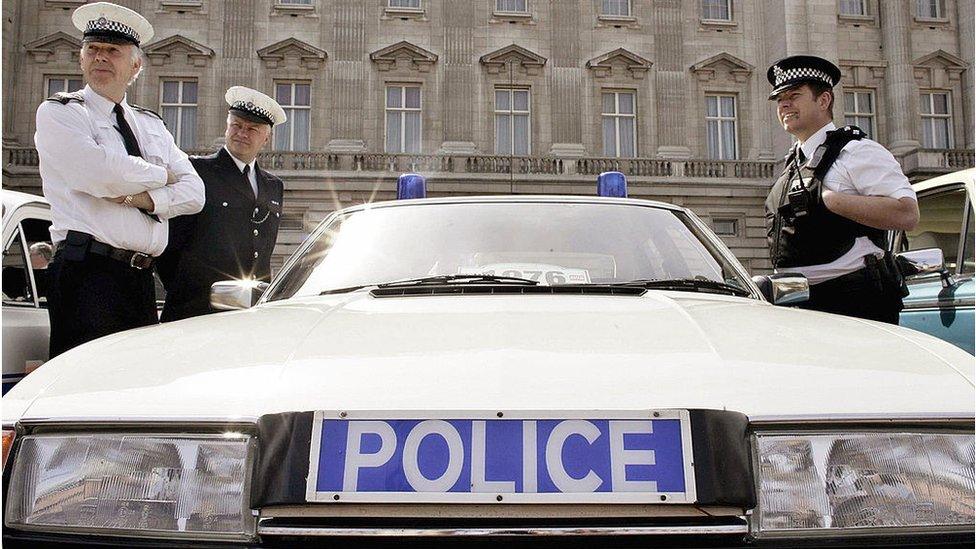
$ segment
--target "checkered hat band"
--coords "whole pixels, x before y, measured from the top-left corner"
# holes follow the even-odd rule
[[[833,82],[828,74],[819,70],[811,68],[795,68],[786,70],[776,70],[776,86],[779,86],[786,82],[801,79],[807,80],[812,79],[820,80],[827,84],[832,86]]]
[[[131,37],[138,43],[140,40],[138,33],[132,28],[124,24],[101,17],[99,19],[89,21],[86,28],[85,34],[96,32],[112,32]]]
[[[252,102],[238,101],[231,105],[231,109],[246,111],[266,119],[270,121],[274,121],[272,114],[268,111],[255,105]]]

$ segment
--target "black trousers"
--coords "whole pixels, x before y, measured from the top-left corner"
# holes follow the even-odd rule
[[[138,270],[118,260],[90,253],[81,261],[66,260],[60,248],[48,266],[49,285],[48,308],[51,327],[50,350],[51,358],[81,344],[116,332],[157,323],[154,283],[151,269]]]
[[[868,267],[858,271],[830,280],[810,286],[810,299],[798,306],[801,308],[884,322],[892,324],[899,324],[899,314],[903,307],[902,299],[898,288],[888,287],[879,282],[878,277],[872,276]]]

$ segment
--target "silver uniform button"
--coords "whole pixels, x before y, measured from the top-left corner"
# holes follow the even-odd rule
[[[227,202],[223,202],[222,205],[223,207],[227,207],[228,205],[228,203]]]
[[[254,253],[254,258],[258,258],[259,257],[259,253],[257,252]]]
[[[259,231],[255,229],[253,232],[254,237],[259,235]]]

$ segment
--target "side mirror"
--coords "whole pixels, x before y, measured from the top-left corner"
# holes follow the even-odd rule
[[[905,278],[926,276],[934,274],[941,274],[944,287],[955,283],[951,275],[946,269],[943,252],[940,248],[925,248],[905,252],[895,255],[895,260],[899,270]]]
[[[228,280],[214,283],[211,287],[210,298],[211,307],[217,311],[244,309],[252,307],[263,294],[268,287],[269,283],[252,280]]]
[[[757,285],[767,301],[776,305],[795,305],[809,300],[809,283],[804,275],[795,273],[777,273],[777,274],[752,276],[752,281]]]

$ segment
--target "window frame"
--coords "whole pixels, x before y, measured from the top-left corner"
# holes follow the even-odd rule
[[[607,12],[604,8],[605,7],[604,0],[600,0],[600,7],[598,13],[598,17],[604,19],[624,19],[628,20],[634,18],[634,11],[633,0],[626,0],[627,12],[626,14],[612,14]]]
[[[858,2],[861,8],[861,13],[847,13],[841,8],[848,2],[853,1],[851,0],[838,0],[838,15],[842,17],[853,18],[859,18],[870,17],[868,10],[868,4],[867,0],[854,0]]]
[[[388,82],[383,86],[384,96],[384,154],[423,154],[424,135],[423,130],[423,85],[419,83],[406,83]],[[417,152],[406,152],[406,133],[405,114],[414,112],[419,114],[419,127],[420,141],[417,148]],[[391,151],[387,149],[389,141],[389,115],[391,111],[399,114],[400,122],[399,151]],[[418,108],[406,108],[406,88],[418,88]],[[400,88],[401,107],[389,107],[389,88]]]
[[[167,128],[173,136],[178,147],[183,150],[193,149],[196,148],[197,135],[199,116],[199,94],[200,90],[199,81],[195,78],[169,77],[159,77],[159,112],[163,116],[164,107],[173,107],[177,109],[177,128]],[[183,116],[184,108],[192,107],[195,111],[193,134],[193,144],[181,144],[183,121]],[[164,87],[167,82],[176,82],[178,85],[178,103],[164,103]],[[191,82],[197,85],[197,103],[183,103],[184,91],[184,83]]]
[[[947,134],[947,142],[945,147],[926,146],[923,141],[921,148],[939,150],[948,150],[954,148],[954,130],[952,100],[952,95],[950,90],[924,90],[919,90],[920,96],[928,96],[929,100],[929,108],[931,112],[925,113],[919,112],[920,119],[923,126],[921,136],[924,142],[925,131],[924,127],[929,121],[942,120],[946,120]],[[946,114],[935,113],[934,95],[944,95],[946,98]],[[933,139],[935,134],[933,125],[932,130]]]
[[[81,87],[77,91],[85,88],[85,84],[83,75],[72,75],[52,74],[44,76],[44,96],[45,98],[53,96],[50,90],[51,89],[50,85],[52,81],[61,81],[64,85],[62,92],[70,92],[68,82],[74,80],[81,82]]]
[[[9,251],[15,240],[19,242],[21,250],[20,254],[27,277],[27,281],[29,284],[30,300],[21,302],[3,299],[2,303],[4,307],[10,306],[12,307],[40,309],[38,294],[32,266],[31,266],[28,248],[21,222],[24,216],[19,216],[15,222],[16,226],[11,237],[4,244],[2,252],[4,257],[8,256]]]
[[[495,154],[503,156],[527,156],[532,154],[532,97],[531,88],[526,86],[518,86],[500,85],[493,88],[493,113],[495,149]],[[516,154],[514,119],[516,115],[527,116],[528,124],[526,130],[526,154]],[[498,151],[499,142],[497,128],[497,116],[508,116],[510,120],[509,124],[511,152],[505,153]],[[527,111],[515,110],[514,96],[516,91],[525,91],[527,95]],[[508,92],[509,98],[509,110],[499,110],[497,102],[497,93],[500,91]]]
[[[280,125],[273,128],[273,132],[271,138],[272,149],[281,152],[309,152],[312,148],[312,97],[311,92],[312,82],[307,80],[283,79],[273,79],[273,86],[276,102],[277,100],[277,86],[286,84],[291,86],[291,104],[279,104],[284,112],[289,123],[288,127],[290,131],[288,148],[284,149],[275,149],[276,139],[280,130]],[[309,110],[308,139],[308,150],[301,150],[295,149],[295,127],[293,113],[296,110]],[[309,105],[294,105],[295,85],[307,85],[309,88]]]
[[[738,121],[738,115],[740,111],[738,107],[738,94],[729,92],[705,92],[705,140],[706,154],[709,154],[708,159],[715,161],[736,161],[741,159],[740,148],[740,129]],[[733,126],[733,158],[714,157],[710,155],[708,139],[708,125],[709,121],[717,121],[719,129],[718,133],[719,141],[719,154],[724,154],[722,126],[722,122],[731,121]],[[732,117],[726,117],[721,115],[721,98],[728,97],[732,98],[732,104],[734,113]],[[715,96],[718,115],[714,116],[709,116],[708,111],[708,99]]]
[[[915,6],[914,15],[916,19],[924,21],[947,21],[947,12],[945,2],[945,0],[935,0],[936,14],[934,15],[922,14],[919,9],[922,0],[915,0]]]
[[[860,128],[866,131],[869,136],[877,140],[876,128],[877,124],[877,97],[874,89],[866,88],[853,88],[847,89],[843,89],[844,113],[845,124],[850,124],[847,120],[848,116],[855,118],[869,118],[870,124],[870,128]],[[873,111],[869,113],[860,111],[860,101],[857,94],[869,94],[871,104]],[[846,108],[847,104],[846,97],[848,93],[854,94],[855,112],[848,113]]]
[[[955,268],[950,272],[953,276],[968,277],[973,277],[973,273],[962,273],[963,263],[961,259],[966,250],[966,231],[970,217],[973,213],[973,199],[964,183],[960,182],[927,190],[920,193],[917,197],[919,205],[923,200],[943,195],[959,192],[964,196],[962,207],[961,223],[957,230],[959,240],[956,251]],[[902,230],[896,233],[892,247],[895,253],[902,253],[913,250],[905,246],[906,231]],[[928,275],[912,277],[906,281],[909,285],[929,281],[941,275],[937,273],[933,273]]]
[[[614,144],[615,154],[611,156],[607,155],[606,142],[602,142],[603,148],[602,152],[604,157],[611,158],[638,158],[640,154],[638,139],[638,119],[637,90],[631,89],[619,89],[609,88],[600,90],[600,130],[601,140],[603,137],[603,121],[609,117],[614,121]],[[621,139],[620,118],[631,118],[633,121],[632,130],[633,156],[621,156]],[[633,113],[620,113],[620,94],[627,94],[632,95]],[[614,113],[602,113],[603,97],[606,93],[614,95]]]
[[[384,9],[387,11],[419,12],[424,10],[423,0],[416,0],[417,6],[394,6],[393,3],[395,1],[407,1],[411,2],[415,0],[412,0],[386,0]]]
[[[494,0],[494,6],[493,13],[500,15],[517,15],[515,16],[524,15],[522,16],[530,14],[529,7],[529,0],[521,0],[524,4],[524,9],[520,10],[504,10],[499,8],[499,3],[507,0]]]

